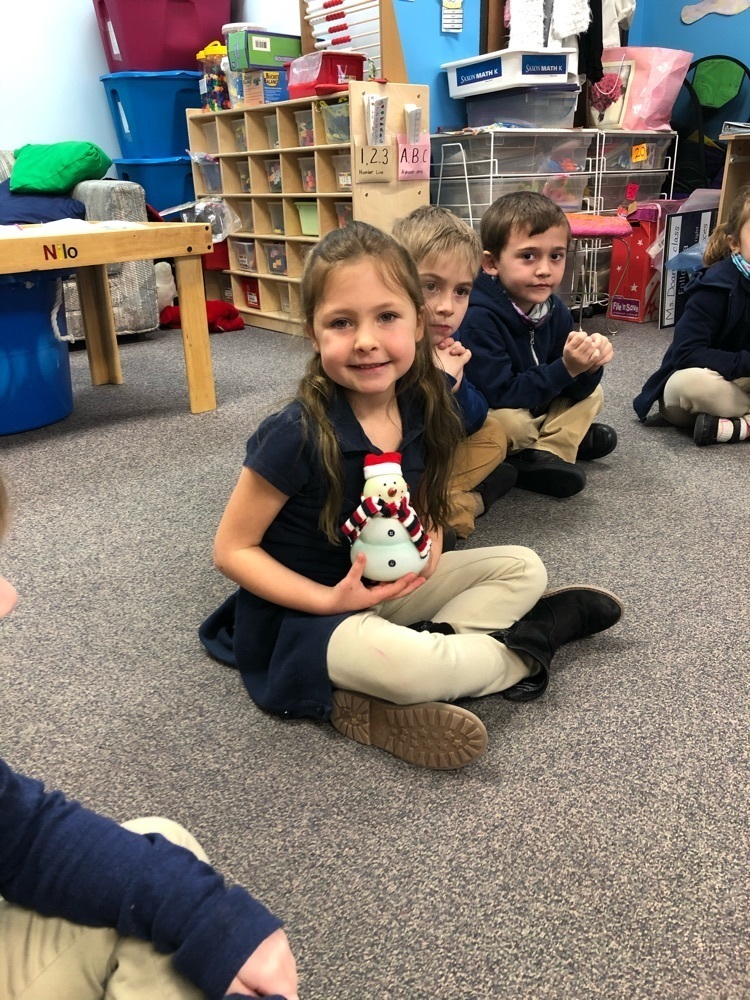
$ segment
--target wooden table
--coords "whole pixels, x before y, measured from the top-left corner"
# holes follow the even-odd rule
[[[107,264],[144,259],[173,258],[179,300],[190,407],[194,414],[217,408],[210,353],[201,256],[213,250],[210,226],[202,223],[145,223],[136,229],[80,231],[73,228],[69,233],[57,230],[52,233],[41,226],[24,226],[24,235],[0,238],[0,274],[66,269],[74,270],[77,280],[86,347],[93,385],[123,383],[109,288]]]

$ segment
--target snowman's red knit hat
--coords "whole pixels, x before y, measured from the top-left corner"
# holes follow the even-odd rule
[[[365,457],[364,464],[364,474],[366,480],[375,477],[393,475],[402,476],[401,461],[402,457],[400,452],[391,452],[378,455],[369,455]]]

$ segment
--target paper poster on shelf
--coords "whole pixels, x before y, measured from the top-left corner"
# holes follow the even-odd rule
[[[387,183],[396,179],[396,147],[389,145],[368,145],[360,146],[354,145],[353,171],[354,178],[357,183]]]
[[[431,144],[429,134],[424,134],[416,144],[408,144],[405,135],[398,135],[398,180],[425,180],[429,179]]]

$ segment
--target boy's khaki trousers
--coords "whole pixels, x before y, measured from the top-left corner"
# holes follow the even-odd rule
[[[528,409],[491,409],[489,414],[499,421],[508,439],[508,454],[512,455],[527,448],[533,448],[550,452],[566,462],[575,463],[579,445],[603,407],[603,395],[601,386],[597,386],[590,396],[577,402],[560,396],[552,401],[546,414],[534,418]]]
[[[156,952],[150,944],[136,939],[120,937],[114,930],[80,926],[61,919],[46,917],[0,900],[0,1000],[158,1000],[201,1000],[205,995],[174,970],[169,956]],[[208,859],[197,841],[183,828],[174,822],[156,817],[135,819],[122,825],[138,834],[159,833],[173,842],[190,850],[203,861]]]
[[[477,506],[473,490],[505,459],[508,448],[507,437],[500,423],[489,414],[481,428],[461,442],[456,450],[450,489],[450,503],[451,511],[449,522],[460,538],[467,538],[474,531]]]

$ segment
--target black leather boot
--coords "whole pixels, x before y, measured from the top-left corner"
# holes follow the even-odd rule
[[[608,629],[620,619],[624,610],[619,600],[609,592],[595,587],[574,586],[546,593],[531,610],[510,628],[489,633],[497,640],[513,650],[531,657],[539,667],[537,672],[500,693],[508,700],[521,702],[533,700],[541,696],[548,686],[550,664],[555,652],[562,645]]]
[[[455,634],[455,630],[449,623],[443,622],[434,622],[430,620],[424,620],[412,624],[407,627],[418,632],[427,632],[444,634],[446,635]]]

